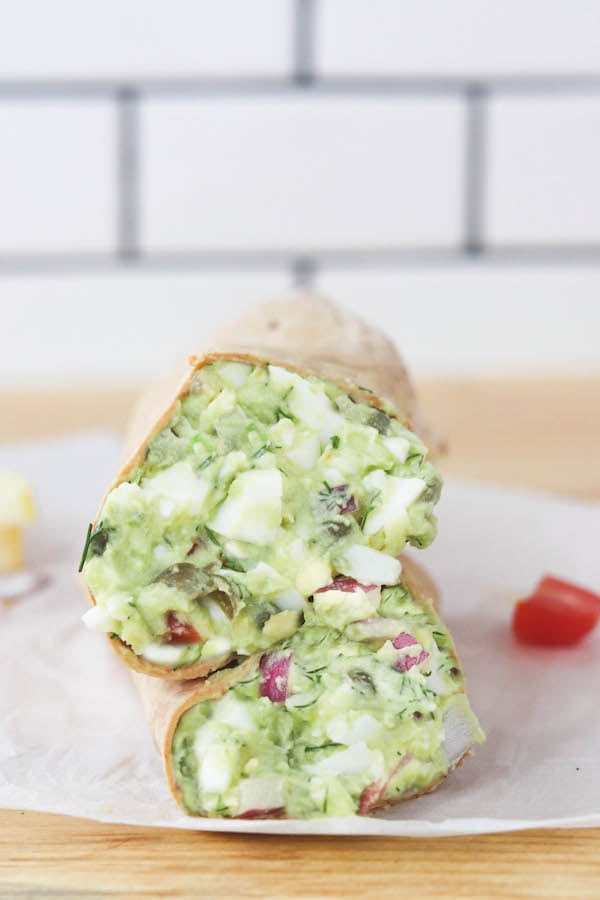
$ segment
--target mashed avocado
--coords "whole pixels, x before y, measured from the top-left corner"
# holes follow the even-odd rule
[[[440,476],[427,461],[425,446],[394,417],[394,412],[354,400],[333,383],[275,367],[234,362],[214,362],[200,370],[166,426],[150,441],[143,463],[110,492],[84,551],[84,573],[97,604],[84,617],[89,625],[115,635],[149,661],[174,668],[229,653],[249,654],[266,649],[294,633],[300,625],[309,598],[340,574],[374,585],[397,583],[401,568],[395,558],[407,542],[423,548],[435,535],[434,505],[440,493]]]
[[[383,589],[349,584],[346,578],[326,593],[352,593],[359,602],[370,590],[377,615],[345,624],[341,617],[336,628],[325,627],[326,610],[310,603],[305,624],[291,637],[261,657],[254,670],[219,699],[200,702],[182,715],[173,739],[173,776],[188,812],[212,816],[252,816],[280,814],[302,818],[367,813],[383,803],[432,788],[483,735],[464,695],[462,675],[450,636],[431,606],[418,604],[403,585]]]

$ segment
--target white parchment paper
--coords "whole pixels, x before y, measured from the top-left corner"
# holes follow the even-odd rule
[[[30,568],[51,579],[46,587],[12,604],[0,603],[0,807],[62,813],[110,822],[192,829],[257,832],[428,836],[499,831],[531,827],[600,825],[600,633],[574,650],[541,650],[516,645],[508,626],[514,597],[531,589],[542,573],[551,572],[596,588],[600,587],[600,506],[482,485],[447,482],[440,508],[440,534],[433,546],[421,555],[442,587],[442,611],[456,639],[467,676],[470,698],[489,740],[433,794],[395,807],[375,818],[324,819],[308,821],[228,821],[183,817],[167,790],[160,763],[127,672],[101,635],[87,631],[79,622],[85,607],[75,573],[87,526],[116,467],[118,444],[110,435],[95,433],[35,444],[1,446],[0,464],[16,468],[33,480],[42,514],[29,533]]]

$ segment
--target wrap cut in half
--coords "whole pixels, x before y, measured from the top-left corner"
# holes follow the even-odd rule
[[[334,627],[325,623],[316,602],[295,634],[267,653],[254,655],[201,681],[175,682],[133,674],[174,796],[186,813],[204,816],[251,818],[279,817],[302,818],[362,814],[433,790],[484,736],[465,696],[463,676],[450,635],[439,618],[424,573],[405,561],[402,579],[396,586],[372,589],[381,594],[379,616],[353,621],[350,606],[340,609]]]
[[[302,296],[290,302],[264,305],[216,336],[206,354],[188,359],[183,368],[147,393],[134,416],[126,446],[126,462],[106,495],[84,547],[82,566],[94,607],[84,616],[87,624],[109,634],[114,648],[131,668],[152,675],[182,680],[205,676],[235,658],[262,652],[297,632],[311,598],[326,589],[331,607],[349,602],[339,580],[350,579],[365,585],[394,585],[401,574],[397,557],[406,545],[426,547],[435,535],[434,507],[440,492],[441,477],[427,458],[428,448],[411,429],[417,411],[407,374],[391,342],[378,331],[321,299]],[[356,604],[357,619],[377,615],[377,607],[367,590]]]

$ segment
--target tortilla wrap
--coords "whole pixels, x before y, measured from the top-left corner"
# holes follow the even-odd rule
[[[197,704],[207,700],[216,700],[222,697],[235,685],[249,678],[259,667],[261,656],[257,654],[242,661],[238,665],[221,670],[204,679],[182,682],[177,682],[153,678],[132,671],[132,677],[142,703],[156,745],[161,758],[170,790],[176,801],[187,812],[182,799],[181,791],[175,780],[172,751],[173,738],[179,722],[184,713]],[[437,588],[427,571],[411,559],[404,558],[402,580],[417,601],[425,606],[432,604],[437,610],[439,603],[439,596]],[[393,803],[433,791],[444,777],[436,780],[417,793],[406,794],[393,799]],[[470,753],[470,746],[466,746],[452,763],[448,771],[458,767]],[[389,801],[381,799],[372,806],[369,811],[388,805]],[[458,666],[458,658],[453,654]]]
[[[410,428],[419,423],[415,395],[405,367],[392,342],[378,330],[326,300],[309,295],[302,295],[286,302],[270,302],[258,307],[214,335],[204,353],[181,362],[164,378],[144,393],[133,414],[125,442],[122,467],[103,499],[100,510],[111,491],[127,479],[133,470],[143,461],[149,441],[169,422],[180,399],[186,394],[195,375],[204,367],[216,361],[237,361],[261,365],[269,363],[306,375],[312,374],[332,381],[353,398],[376,408],[392,403],[396,417]],[[113,634],[110,638],[111,646],[127,665],[138,672],[175,680],[184,680],[204,677],[227,663],[234,656],[230,651],[178,668],[169,669],[135,654],[129,646]],[[92,590],[87,589],[92,605],[96,602]],[[95,528],[100,516],[100,511],[94,523]],[[434,442],[434,450],[441,446]]]

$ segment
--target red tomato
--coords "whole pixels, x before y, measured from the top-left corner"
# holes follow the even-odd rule
[[[203,640],[192,624],[181,619],[176,612],[171,611],[167,613],[166,622],[168,628],[168,632],[165,638],[166,642],[174,644],[182,644],[199,643]]]
[[[535,590],[535,594],[540,594],[546,597],[552,597],[579,605],[589,605],[591,609],[600,610],[600,596],[590,591],[559,579],[553,576],[545,576],[538,584]]]
[[[600,619],[600,597],[591,592],[548,575],[540,581],[533,594],[516,604],[513,615],[512,627],[517,638],[524,643],[548,646],[570,646],[576,643],[592,630]]]

